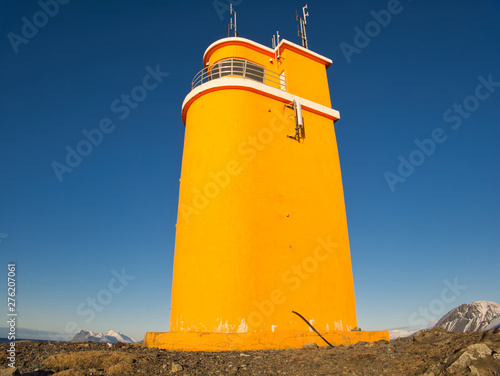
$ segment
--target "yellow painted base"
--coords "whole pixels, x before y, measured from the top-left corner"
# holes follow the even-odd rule
[[[155,347],[168,350],[197,351],[263,350],[274,349],[281,349],[298,348],[305,344],[311,343],[315,343],[319,346],[328,346],[315,332],[305,332],[295,333],[291,332],[263,333],[215,333],[193,332],[147,332],[144,339],[144,346],[149,347]],[[334,346],[343,345],[350,345],[361,341],[368,342],[373,342],[381,340],[389,341],[389,331],[339,331],[337,332],[324,332],[320,334]]]

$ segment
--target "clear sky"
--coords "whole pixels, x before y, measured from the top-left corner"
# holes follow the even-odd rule
[[[202,67],[202,54],[211,43],[227,35],[228,13],[226,1],[132,1],[60,0],[22,1],[0,1],[0,259],[0,279],[6,283],[8,262],[17,263],[18,331],[32,338],[46,338],[62,332],[70,336],[81,329],[121,332],[140,340],[146,331],[168,331],[174,244],[184,127],[180,117],[182,100],[189,92],[192,78]],[[336,128],[345,194],[359,326],[366,330],[424,327],[459,304],[480,300],[500,302],[499,150],[500,130],[500,2],[492,0],[464,1],[395,0],[353,1],[310,1],[307,31],[310,49],[333,60],[328,75],[333,107],[342,113]],[[271,47],[273,33],[299,44],[294,13],[305,4],[297,1],[234,0],[240,36]],[[7,312],[7,285],[0,287],[1,312]],[[83,157],[68,156],[79,144]],[[140,99],[125,101],[131,93]],[[95,145],[83,142],[90,136]],[[148,74],[156,80],[143,81]],[[102,137],[94,129],[103,128]]]

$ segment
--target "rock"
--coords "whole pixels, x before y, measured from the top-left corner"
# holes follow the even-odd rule
[[[475,367],[471,365],[470,367],[469,365],[470,372],[471,370],[471,375],[474,376],[482,376],[479,372],[479,370]]]
[[[104,369],[88,368],[89,375],[93,376],[97,376],[104,375]]]
[[[122,342],[119,341],[113,344],[111,344],[113,348],[122,348],[126,346],[126,344]]]
[[[436,327],[429,330],[422,330],[418,332],[413,335],[412,340],[416,342],[433,343],[440,343],[447,342],[451,341],[452,335],[454,334],[441,328]]]
[[[180,371],[184,370],[183,369],[182,365],[181,365],[177,363],[173,362],[172,365],[171,371],[174,373]]]
[[[434,364],[429,367],[422,376],[437,376],[441,374],[441,368],[436,364]]]
[[[474,361],[483,358],[492,354],[492,350],[486,345],[481,343],[468,346],[464,352],[448,367],[447,371],[450,373],[454,373],[465,370]]]
[[[71,370],[66,370],[59,372],[53,374],[53,376],[85,376],[85,374],[79,371],[77,371],[70,369]],[[40,376],[45,375],[45,373],[41,373]]]
[[[92,376],[99,376],[104,375],[104,369],[89,368],[89,374]]]
[[[17,368],[7,367],[9,368],[4,369],[0,369],[0,376],[16,376],[20,375],[19,370],[18,372]]]
[[[467,350],[475,352],[479,358],[483,358],[487,356],[492,354],[492,351],[487,345],[483,343],[478,343],[480,344],[475,344],[468,347]]]
[[[320,347],[315,343],[307,343],[309,344],[305,344],[301,347],[305,348],[310,349],[317,349]]]

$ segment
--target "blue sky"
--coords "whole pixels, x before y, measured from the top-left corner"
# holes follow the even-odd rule
[[[63,332],[70,336],[80,329],[115,330],[141,340],[145,332],[169,330],[170,293],[184,127],[180,115],[182,101],[189,92],[192,78],[202,67],[202,54],[211,43],[227,35],[228,13],[224,1],[103,1],[61,0],[56,9],[52,0],[38,2],[0,1],[0,163],[0,264],[6,279],[8,262],[17,263],[18,328],[31,337],[44,338]],[[336,127],[348,219],[359,327],[368,330],[423,327],[459,304],[480,300],[500,302],[499,281],[500,252],[499,201],[500,23],[500,2],[491,0],[433,1],[416,0],[366,1],[309,1],[308,35],[310,49],[335,61],[328,71],[333,107],[342,113]],[[234,0],[240,36],[268,46],[277,29],[282,37],[300,45],[296,32],[295,11],[305,4],[295,1]],[[74,167],[56,176],[54,162],[64,164],[70,147],[73,151],[100,124],[107,133],[95,137],[91,150],[82,143],[83,158],[71,160]],[[147,80],[148,90],[137,88],[152,70],[157,80]],[[132,91],[141,100],[125,102]],[[1,301],[6,302],[6,285],[0,292]],[[34,31],[26,22],[39,24]]]

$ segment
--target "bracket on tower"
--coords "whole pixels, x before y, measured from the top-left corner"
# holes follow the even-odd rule
[[[230,5],[230,23],[228,26],[228,38],[230,35],[231,30],[234,30],[234,36],[237,37],[238,37],[239,33],[237,31],[237,25],[236,12],[233,8],[232,3]],[[234,23],[233,20],[233,14],[234,16]]]
[[[302,8],[303,12],[303,18],[299,17],[297,11],[296,12],[296,20],[299,21],[299,25],[297,26],[298,32],[298,36],[300,36],[302,40],[302,46],[307,49],[308,49],[308,43],[306,31],[307,21],[306,17],[310,15],[309,14],[308,11],[306,14],[307,5],[307,4]],[[299,27],[300,24],[300,29]]]
[[[302,115],[302,110],[301,105],[298,101],[294,100],[292,106],[286,106],[294,109],[295,121],[296,125],[295,130],[295,134],[293,135],[287,135],[287,137],[295,140],[299,142],[300,142],[301,138],[305,138],[304,125],[304,121]]]

